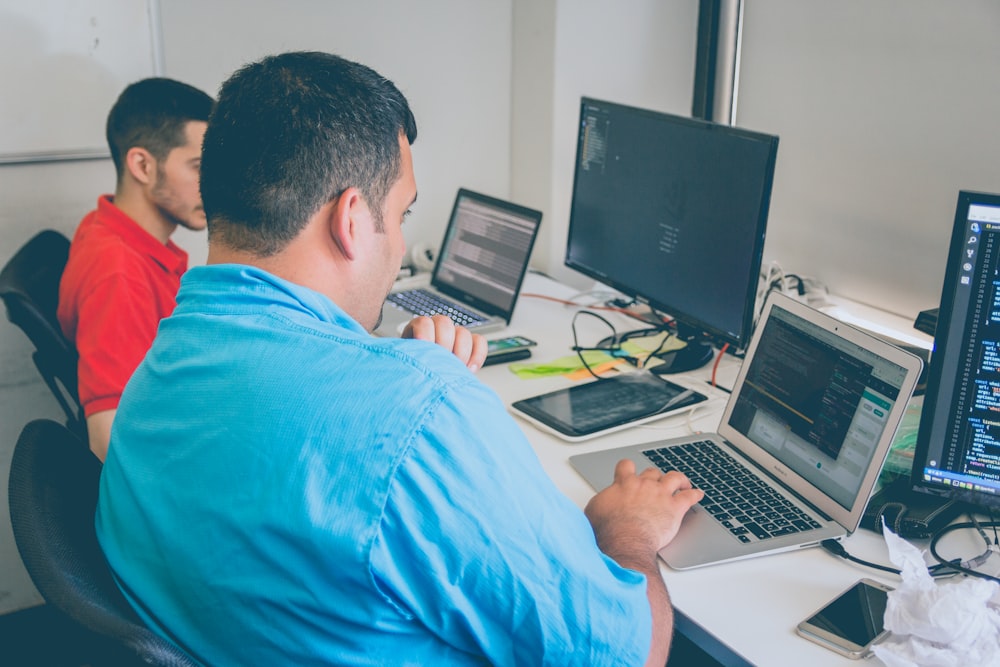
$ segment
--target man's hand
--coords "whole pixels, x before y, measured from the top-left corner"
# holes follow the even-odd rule
[[[613,484],[593,497],[584,510],[592,525],[600,548],[614,559],[655,558],[657,552],[668,544],[675,536],[685,513],[704,497],[704,492],[693,488],[687,477],[678,472],[663,473],[652,467],[637,474],[633,461],[623,460],[616,465]]]
[[[584,511],[592,526],[600,549],[620,565],[644,573],[647,581],[647,596],[652,617],[652,636],[646,667],[660,667],[667,662],[673,632],[673,611],[657,560],[657,552],[668,544],[676,535],[684,514],[704,497],[704,492],[693,488],[687,477],[676,471],[665,474],[654,468],[649,468],[638,474],[632,460],[622,460],[616,465],[613,483],[591,499]]]
[[[403,332],[402,337],[429,341],[440,345],[454,354],[472,371],[478,370],[482,365],[487,354],[487,343],[484,337],[478,334],[474,334],[463,327],[456,326],[451,319],[444,315],[439,314],[432,317],[422,316],[416,317],[407,324]]]

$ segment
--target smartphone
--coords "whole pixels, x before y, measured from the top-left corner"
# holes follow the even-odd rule
[[[804,637],[849,658],[863,658],[870,654],[871,647],[887,634],[883,624],[888,594],[893,588],[871,579],[861,579],[810,617],[798,624],[797,633]]]
[[[488,341],[488,351],[484,366],[529,358],[531,356],[530,347],[536,345],[535,341],[522,336],[511,336]]]
[[[512,352],[534,346],[536,342],[525,337],[521,336],[510,336],[508,337],[487,341],[488,345],[488,355]]]

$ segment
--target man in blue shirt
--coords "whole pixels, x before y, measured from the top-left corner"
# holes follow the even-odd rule
[[[98,536],[123,591],[147,624],[206,664],[664,665],[669,647],[673,615],[655,554],[673,537],[684,513],[702,497],[682,475],[618,465],[614,482],[581,512],[552,485],[501,400],[472,375],[486,356],[484,341],[440,317],[415,319],[401,340],[371,336],[405,252],[400,225],[417,196],[410,149],[417,128],[405,99],[393,84],[368,68],[326,53],[283,53],[246,66],[224,84],[204,141],[201,186],[209,227],[209,263],[184,275],[176,309],[123,393],[103,474],[97,520]]]

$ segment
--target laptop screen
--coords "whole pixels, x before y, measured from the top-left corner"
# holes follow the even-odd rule
[[[435,288],[456,298],[469,302],[490,314],[503,316],[508,319],[513,310],[528,263],[541,219],[541,212],[464,190],[459,190],[431,283]]]
[[[729,419],[728,424],[846,508],[851,508],[867,473],[907,374],[906,369],[840,336],[775,305],[766,322]]]

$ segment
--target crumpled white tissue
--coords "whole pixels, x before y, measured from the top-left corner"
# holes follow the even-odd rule
[[[888,596],[885,626],[893,634],[873,648],[873,652],[888,667],[957,667],[1000,666],[1000,587],[996,582],[973,577],[961,577],[937,581],[929,574],[922,554],[918,549],[893,533],[886,527],[883,531],[891,560],[902,572],[902,581]]]

